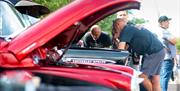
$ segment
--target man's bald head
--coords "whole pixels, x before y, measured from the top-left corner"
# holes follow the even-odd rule
[[[98,39],[100,37],[101,33],[101,28],[97,25],[93,25],[95,26],[92,26],[90,30],[91,34],[92,35],[94,39]]]

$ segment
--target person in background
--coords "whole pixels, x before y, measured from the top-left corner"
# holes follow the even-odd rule
[[[132,48],[128,48],[128,50],[131,54],[132,58],[132,60],[129,64],[129,66],[133,67],[134,69],[139,70],[140,66],[140,63],[139,65],[141,58],[140,60],[140,56],[135,53],[135,52],[130,49]],[[124,19],[127,23],[129,25],[136,25],[130,21],[129,18],[129,14],[127,10],[122,10],[124,11],[119,11],[116,13],[117,19],[119,18]],[[117,49],[117,45],[119,41],[117,40],[115,40],[119,37],[119,33],[113,30],[118,30],[116,29],[112,29],[112,47],[113,49]],[[114,26],[115,26],[114,24],[113,27],[111,28],[116,28]]]
[[[140,75],[140,77],[144,78],[143,84],[147,91],[161,91],[160,83],[160,79],[159,72],[160,74],[161,65],[165,55],[165,52],[164,47],[160,41],[148,30],[142,27],[136,27],[135,25],[131,25],[127,24],[127,21],[121,18],[119,18],[114,21],[114,26],[116,30],[113,30],[119,32],[119,36],[120,35],[116,40],[120,41],[119,42],[118,45],[118,49],[127,49],[126,47],[127,45],[135,52],[139,55],[143,55],[142,65],[140,69],[140,70],[143,74]]]
[[[113,49],[117,49],[117,43],[120,41],[116,40],[119,36],[119,31],[114,31],[119,29],[113,29],[116,28],[114,24],[116,23],[113,23],[112,32],[112,45]],[[129,22],[128,18],[129,16],[128,15],[128,11],[124,11],[126,10],[122,11],[118,11],[116,14],[118,20],[118,18],[124,19],[126,22]]]
[[[101,28],[97,25],[95,25],[91,27],[90,32],[88,32],[85,36],[83,42],[84,40],[84,45],[85,47],[94,48],[94,47],[99,48],[109,48],[111,45],[111,39],[109,35],[103,32],[102,32]]]
[[[118,18],[122,19],[128,23],[126,24],[132,25],[130,24],[135,25],[135,24],[130,21],[129,20],[129,15],[127,10],[122,10],[124,11],[118,11],[116,14],[118,20]],[[113,31],[118,29],[112,29],[112,43],[114,49],[117,49],[116,42],[119,42],[115,39],[117,39],[118,36],[119,38],[119,33],[117,31]],[[116,28],[115,25],[113,25],[113,27],[111,28]],[[112,23],[114,24],[116,23]]]
[[[117,18],[121,18],[125,20],[127,23],[128,24],[136,25],[134,23],[129,20],[129,15],[128,10],[122,10],[124,11],[120,11],[116,13],[117,17]]]
[[[168,83],[171,77],[173,70],[175,60],[176,56],[176,45],[175,47],[176,42],[176,38],[168,31],[169,25],[170,23],[168,22],[172,19],[170,18],[169,18],[166,16],[160,16],[158,20],[159,25],[159,29],[158,32],[155,33],[160,41],[164,44],[166,50],[166,54],[164,60],[162,64],[160,75],[160,80],[162,91],[167,91],[168,85]]]
[[[128,21],[129,16],[128,15],[128,11],[120,11],[116,13],[118,19],[119,18],[124,19],[127,23],[129,20]]]

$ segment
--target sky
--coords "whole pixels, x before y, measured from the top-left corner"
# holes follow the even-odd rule
[[[169,30],[175,37],[179,37],[180,39],[180,0],[142,0],[141,6],[140,10],[135,10],[133,14],[134,14],[135,17],[140,18],[145,18],[143,19],[150,21],[146,24],[145,25],[146,27],[153,31],[158,30],[156,29],[158,26],[158,17],[162,15],[166,15],[168,17],[173,19],[170,21],[170,25]]]

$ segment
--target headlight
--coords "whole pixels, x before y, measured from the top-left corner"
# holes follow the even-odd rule
[[[139,78],[139,75],[143,73],[142,72],[134,70],[133,76],[131,80],[131,91],[140,91],[140,86],[139,88],[140,83],[142,83],[144,79],[143,78]]]

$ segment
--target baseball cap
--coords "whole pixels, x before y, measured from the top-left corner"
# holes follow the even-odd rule
[[[158,20],[159,23],[162,23],[160,22],[171,20],[171,18],[169,18],[166,16],[160,16]]]

